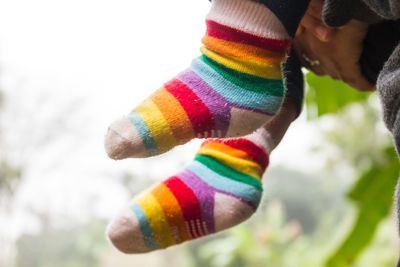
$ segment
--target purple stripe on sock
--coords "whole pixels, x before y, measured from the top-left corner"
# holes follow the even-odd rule
[[[192,172],[188,170],[184,170],[177,175],[176,176],[180,178],[196,195],[199,201],[201,208],[202,219],[206,222],[208,233],[215,233],[214,214],[214,195],[216,190],[210,186]]]
[[[213,116],[216,130],[220,130],[224,137],[229,127],[231,103],[212,89],[208,84],[192,71],[188,69],[178,75],[177,78],[191,88],[194,93],[204,102],[211,112]]]

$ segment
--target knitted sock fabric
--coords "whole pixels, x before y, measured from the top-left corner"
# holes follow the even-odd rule
[[[206,19],[207,31],[202,41],[204,45],[201,49],[202,55],[194,60],[190,67],[165,84],[125,117],[113,123],[109,128],[105,143],[106,151],[111,158],[120,159],[131,157],[147,157],[164,153],[177,145],[185,143],[194,138],[223,137],[236,137],[251,133],[269,120],[280,108],[285,92],[281,76],[281,64],[290,45],[290,37],[279,19],[263,4],[246,0],[213,0],[211,9]]]
[[[272,142],[267,142],[269,135],[263,128],[246,137],[230,139],[207,139],[202,145],[193,162],[176,175],[169,178],[137,196],[130,204],[108,227],[108,236],[115,247],[126,253],[142,253],[171,246],[179,243],[215,233],[233,226],[249,218],[255,211],[259,204],[262,192],[261,178],[268,164],[268,153],[272,148]]]

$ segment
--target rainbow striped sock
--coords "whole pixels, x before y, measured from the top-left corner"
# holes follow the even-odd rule
[[[285,92],[281,76],[281,64],[290,45],[290,37],[278,18],[263,4],[246,0],[213,0],[211,9],[206,19],[207,31],[203,39],[202,56],[194,60],[189,68],[168,82],[137,107],[127,116],[113,123],[109,128],[106,138],[105,147],[110,158],[119,159],[130,157],[148,157],[163,153],[178,145],[183,144],[194,138],[223,137],[236,137],[251,133],[269,120],[280,108]]]
[[[202,145],[193,162],[182,171],[137,196],[125,210],[109,225],[108,236],[115,247],[126,253],[141,253],[164,248],[226,229],[235,225],[249,218],[255,211],[259,204],[262,193],[261,178],[268,164],[268,151],[273,148],[272,143],[267,141],[268,133],[262,128],[249,136],[231,139],[208,139]]]

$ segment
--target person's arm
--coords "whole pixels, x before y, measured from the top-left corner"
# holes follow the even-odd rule
[[[318,75],[328,75],[334,79],[343,81],[359,91],[373,91],[375,86],[364,77],[359,60],[363,50],[363,41],[367,33],[368,25],[359,21],[353,20],[346,25],[338,29],[329,28],[323,23],[321,15],[323,4],[323,0],[312,0],[306,14],[303,18],[295,39],[293,45],[300,60],[302,65]]]

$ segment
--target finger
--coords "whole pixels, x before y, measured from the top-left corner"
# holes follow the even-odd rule
[[[359,64],[355,63],[351,63],[351,59],[349,64],[343,64],[343,61],[337,58],[335,60],[331,60],[325,64],[326,70],[332,78],[333,74],[337,77],[337,79],[342,81],[347,84],[351,87],[359,91],[374,91],[376,87],[366,79],[361,72],[361,68]]]
[[[344,60],[340,60],[340,55],[339,58],[323,57],[320,58],[320,69],[325,73],[335,80],[339,80],[347,84],[351,87],[359,91],[374,91],[375,89],[374,85],[367,81],[365,77],[362,75],[361,70],[359,64],[354,63],[350,60],[345,64],[343,64]]]
[[[319,76],[322,76],[327,74],[320,65],[321,64],[316,64],[317,59],[318,60],[314,54],[309,48],[306,44],[305,41],[307,37],[306,35],[302,35],[302,36],[296,38],[293,43],[293,47],[296,53],[301,65],[309,70]]]
[[[307,14],[312,16],[316,18],[321,20],[322,22],[322,16],[323,0],[312,0],[310,3],[308,8],[306,12]]]
[[[309,31],[310,32],[317,38],[321,41],[323,42],[327,42],[331,40],[334,37],[335,33],[335,29],[327,27],[321,20],[317,19],[314,17],[307,14],[306,13],[301,22],[301,26],[305,28],[305,30]]]

